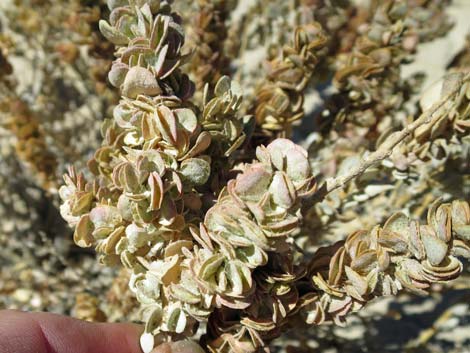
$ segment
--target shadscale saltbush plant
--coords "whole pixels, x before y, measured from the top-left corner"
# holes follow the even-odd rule
[[[184,53],[185,35],[181,17],[172,10],[170,0],[109,0],[110,20],[101,20],[99,26],[104,36],[116,46],[114,61],[108,75],[109,82],[121,92],[121,100],[102,127],[103,144],[89,161],[87,177],[71,168],[60,191],[62,216],[74,229],[74,242],[81,247],[94,247],[104,265],[120,264],[130,271],[129,287],[137,299],[145,326],[141,339],[142,350],[148,353],[159,343],[193,337],[204,326],[200,344],[210,352],[255,352],[268,350],[269,342],[298,323],[319,324],[330,321],[340,324],[347,314],[357,310],[376,297],[397,294],[402,288],[421,295],[434,283],[448,282],[458,276],[463,268],[460,257],[470,258],[470,206],[464,201],[443,202],[439,199],[430,205],[426,225],[403,213],[395,213],[380,226],[352,233],[342,242],[321,248],[308,256],[296,244],[297,238],[306,235],[307,214],[327,196],[381,163],[389,167],[405,168],[398,158],[408,158],[406,168],[415,166],[412,155],[423,161],[440,139],[459,141],[468,131],[468,74],[463,72],[447,74],[439,88],[421,102],[421,112],[409,123],[384,132],[374,150],[365,153],[347,172],[316,182],[319,171],[312,168],[316,157],[290,140],[293,124],[304,116],[304,95],[329,36],[318,22],[296,27],[294,45],[283,47],[280,58],[269,62],[266,79],[257,89],[250,109],[243,108],[241,85],[222,75],[214,85],[213,76],[203,90],[200,106],[192,100],[195,87],[182,66],[192,60],[190,52]],[[418,34],[405,28],[419,28],[420,24],[406,22],[413,16],[404,4],[386,3],[378,7],[370,25],[356,41],[357,50],[333,77],[340,95],[347,103],[334,118],[335,127],[346,122],[372,129],[377,124],[378,112],[385,114],[401,109],[403,96],[387,101],[402,88],[398,67],[417,43]],[[241,115],[241,110],[254,112],[254,117]],[[253,143],[261,133],[264,145]]]

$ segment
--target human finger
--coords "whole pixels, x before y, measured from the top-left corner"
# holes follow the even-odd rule
[[[141,331],[139,325],[125,324],[99,323],[91,323],[78,320],[69,317],[48,313],[29,313],[17,311],[6,310],[0,312],[0,353],[48,353],[52,352],[61,353],[141,353],[139,345],[139,338]]]

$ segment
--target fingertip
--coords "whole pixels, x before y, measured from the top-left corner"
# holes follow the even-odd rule
[[[138,339],[143,329],[141,326],[132,324],[106,323],[91,323],[78,320],[72,318],[49,313],[36,313],[6,310],[0,312],[0,353],[28,353],[35,352],[42,353],[53,351],[75,353],[142,353],[138,343]]]

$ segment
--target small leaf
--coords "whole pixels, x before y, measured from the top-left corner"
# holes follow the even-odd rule
[[[136,66],[131,68],[127,74],[125,79],[122,85],[122,94],[126,97],[131,98],[135,98],[139,95],[143,95],[156,96],[163,92],[153,74],[148,70],[142,67]]]
[[[178,136],[178,129],[176,119],[173,113],[169,108],[164,105],[159,105],[157,111],[157,115],[155,120],[164,140],[171,144],[173,146],[177,146]]]
[[[185,180],[194,185],[202,185],[206,183],[209,177],[211,172],[210,165],[206,160],[199,158],[192,158],[185,160],[181,163],[181,167],[180,172]]]
[[[229,91],[231,87],[231,81],[229,77],[227,76],[222,76],[218,81],[215,87],[214,92],[217,97],[222,97],[225,93]]]
[[[168,328],[172,331],[176,332],[177,333],[181,333],[185,330],[187,321],[184,311],[179,308],[175,308],[170,314],[169,316],[168,323]]]
[[[150,41],[150,47],[158,52],[162,44],[165,40],[168,32],[168,27],[170,18],[167,16],[157,15],[157,17],[154,21]]]
[[[232,293],[236,295],[241,295],[243,292],[243,285],[242,278],[237,266],[233,263],[229,262],[225,269],[227,277],[231,285]]]
[[[169,46],[167,43],[163,48],[159,51],[157,59],[154,65],[154,68],[156,73],[158,77],[162,77],[164,73],[164,71],[163,70]]]
[[[78,216],[86,212],[90,209],[93,198],[93,197],[92,193],[88,192],[85,192],[77,194],[75,201],[72,206],[71,211],[72,215],[77,216]]]
[[[210,145],[212,140],[211,137],[210,133],[206,131],[203,131],[203,132],[199,134],[193,146],[181,159],[182,160],[197,156],[198,155],[205,151]]]
[[[303,181],[311,176],[311,170],[310,165],[308,161],[307,154],[305,150],[299,146],[295,145],[295,146],[291,148],[286,151],[286,171],[289,176],[294,182],[299,181]]]
[[[468,241],[470,241],[470,225],[457,224],[452,227],[453,231],[456,235],[459,238]]]
[[[154,305],[154,307],[146,319],[145,330],[146,333],[151,333],[161,325],[162,318],[163,316],[161,307],[158,305]]]
[[[470,224],[470,207],[468,203],[464,201],[461,201],[457,200],[452,202],[452,223],[454,227],[457,224],[462,225],[460,224],[466,225]]]
[[[198,304],[201,300],[200,295],[194,293],[185,288],[183,285],[176,284],[171,286],[171,292],[173,297],[178,300],[182,301],[183,303],[194,304]]]
[[[110,11],[114,10],[115,8],[124,6],[128,4],[128,1],[126,0],[107,0],[107,5]]]
[[[122,85],[129,70],[129,66],[125,64],[117,61],[118,62],[114,62],[108,74],[108,78],[110,83],[115,87],[118,88]]]
[[[259,200],[263,194],[265,194],[267,191],[271,181],[271,174],[265,170],[263,166],[259,164],[256,164],[251,166],[242,174],[238,176],[236,180],[235,191],[238,195],[247,199]]]
[[[89,247],[93,245],[94,239],[93,235],[92,235],[94,228],[93,224],[90,219],[89,215],[82,216],[77,224],[73,237],[75,244],[83,248]]]
[[[285,173],[277,171],[274,175],[273,179],[269,188],[269,190],[276,205],[278,205],[286,209],[288,209],[293,206],[296,200],[296,191],[294,186],[291,181]]]
[[[129,38],[125,35],[117,30],[115,27],[111,26],[108,22],[104,20],[100,20],[99,23],[99,28],[104,37],[108,39],[111,42],[116,45],[127,45],[129,41]]]
[[[187,131],[191,134],[194,133],[198,126],[198,123],[197,118],[193,110],[188,108],[180,108],[173,111],[177,118],[178,119],[178,123],[182,125],[185,129]]]
[[[353,286],[361,297],[367,293],[368,287],[367,280],[361,276],[356,272],[349,267],[350,266],[345,266],[345,272],[348,278],[351,282]]]
[[[421,226],[421,237],[425,249],[426,255],[431,265],[436,266],[440,264],[445,258],[447,254],[448,250],[448,246],[445,242],[434,235],[432,231],[426,226]]]
[[[163,183],[161,178],[159,174],[157,172],[153,172],[149,175],[148,179],[148,183],[150,187],[151,196],[149,209],[152,210],[156,210],[160,209],[162,204],[164,193]]]
[[[201,279],[206,281],[208,280],[217,272],[224,260],[224,258],[222,254],[216,254],[207,259],[202,265],[199,271],[199,275]]]
[[[393,214],[385,223],[383,229],[391,232],[396,233],[403,235],[405,235],[409,233],[409,219],[404,213],[400,212]]]

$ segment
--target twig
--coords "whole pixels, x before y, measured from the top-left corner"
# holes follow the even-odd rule
[[[389,157],[392,153],[394,148],[412,134],[415,130],[421,126],[431,123],[433,115],[447,103],[449,99],[460,91],[463,83],[470,79],[470,74],[467,74],[448,94],[430,108],[424,112],[413,122],[403,129],[392,134],[381,144],[377,150],[364,157],[358,166],[352,168],[344,175],[327,179],[319,188],[315,194],[306,202],[308,208],[315,203],[321,201],[327,195],[333,191],[344,186],[352,180],[363,174],[368,168]]]

